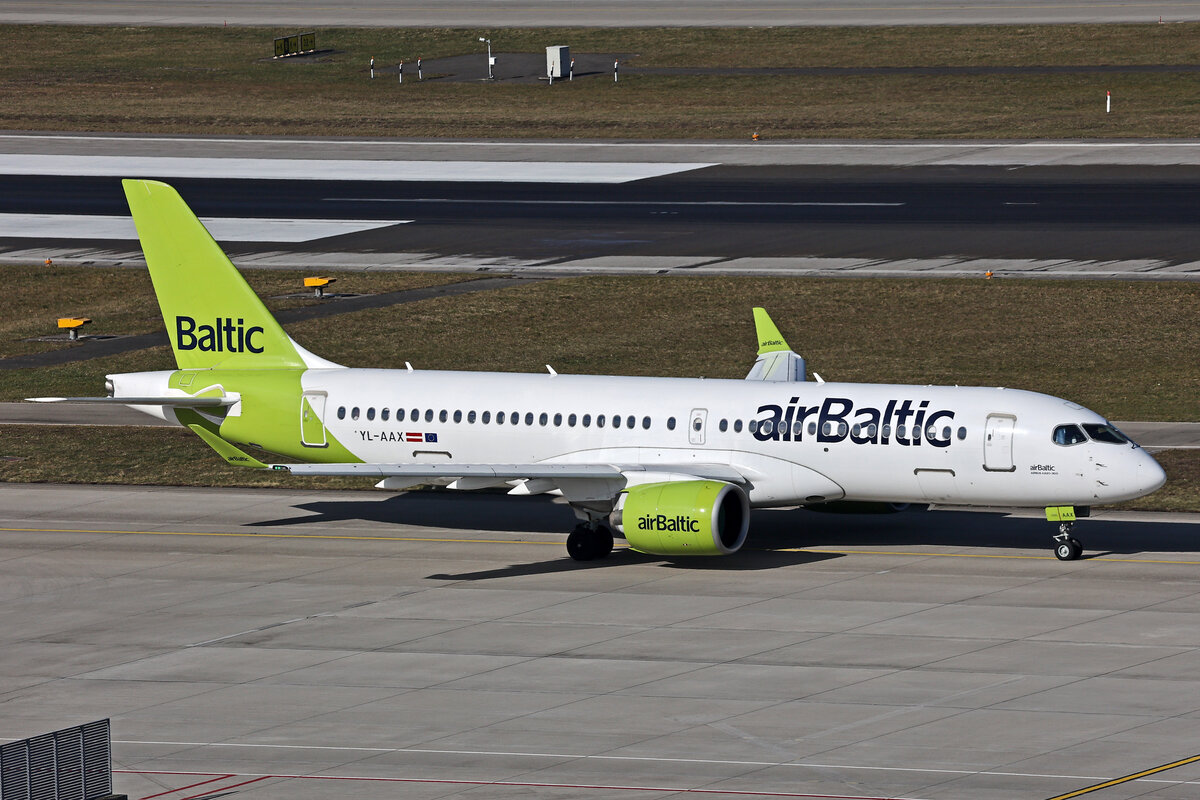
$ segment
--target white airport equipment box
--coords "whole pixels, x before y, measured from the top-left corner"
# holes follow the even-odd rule
[[[547,76],[555,78],[560,78],[565,76],[570,63],[570,50],[569,46],[550,46],[546,48],[546,72]]]

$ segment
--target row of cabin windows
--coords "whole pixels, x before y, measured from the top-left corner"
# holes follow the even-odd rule
[[[880,430],[875,423],[865,425],[855,424],[851,429],[845,421],[835,423],[825,422],[821,427],[823,435],[845,436],[849,432],[855,437],[874,438],[881,429],[883,437],[892,437],[892,426],[885,424]],[[487,410],[477,415],[474,409],[466,412],[441,410],[435,414],[439,422],[460,422],[490,424],[493,414]],[[638,419],[633,415],[622,416],[614,413],[611,418],[611,427],[635,429]],[[406,418],[414,422],[422,420],[422,410],[397,408],[394,417],[396,422],[403,422]],[[589,414],[577,415],[572,413],[565,416],[567,427],[574,427],[578,424],[586,428],[593,424],[593,417]],[[521,412],[500,412],[495,413],[495,424],[521,424]],[[539,426],[546,426],[552,422],[555,427],[562,427],[564,415],[556,412],[552,418],[545,411],[535,417]],[[774,432],[774,422],[770,420],[760,422],[752,420],[745,425],[748,432],[754,433],[760,429],[768,435]],[[904,438],[921,436],[921,428],[900,425],[895,430],[897,437]],[[595,427],[603,428],[609,420],[604,414],[594,416]],[[381,408],[378,414],[380,421],[388,421],[391,416],[391,408]],[[937,438],[938,430],[932,425],[923,430],[927,439]],[[424,422],[434,422],[435,411],[427,408],[423,413]],[[534,426],[535,414],[527,411],[524,415],[524,425]],[[376,408],[368,407],[365,413],[366,421],[376,420]],[[653,422],[648,415],[641,418],[641,429],[649,430]],[[721,419],[718,424],[720,432],[727,432],[730,427],[729,419]],[[793,426],[793,435],[799,437],[803,432],[803,423],[797,421]],[[744,421],[736,419],[732,421],[733,432],[741,433]],[[808,424],[808,435],[815,436],[817,432],[817,422],[811,420]],[[350,420],[360,419],[360,408],[352,407],[349,411]],[[941,439],[950,440],[951,428],[947,426],[941,429]],[[666,422],[667,430],[675,430],[677,418],[669,417]],[[347,415],[346,407],[340,406],[336,417],[343,421]],[[965,440],[967,431],[965,427],[959,427],[957,433],[958,440]],[[693,424],[698,431],[703,425],[698,418]]]
[[[821,423],[821,435],[844,437],[849,433],[852,437],[874,439],[879,432],[885,438],[890,438],[893,434],[893,427],[889,424],[885,424],[881,427],[874,423],[849,425],[844,421]],[[926,439],[937,439],[939,431],[936,426],[928,426],[923,429],[917,426],[898,425],[894,431],[896,436],[902,439],[910,437],[920,438],[923,432]],[[767,436],[775,431],[775,423],[771,420],[759,421],[749,421],[748,430],[752,433],[760,430]],[[799,438],[803,433],[803,422],[794,422],[792,426],[792,435]],[[949,426],[943,426],[940,431],[940,439],[949,441],[953,432]],[[807,430],[808,436],[816,436],[818,427],[817,422],[809,421]],[[957,438],[962,441],[966,438],[967,430],[964,426],[957,429]],[[720,431],[726,431],[725,419],[720,422]],[[786,423],[780,423],[780,432],[785,433]],[[735,431],[740,431],[740,420],[735,425]]]
[[[536,423],[542,427],[551,424],[560,428],[565,422],[568,427],[591,427],[593,423],[600,428],[610,425],[614,428],[636,428],[639,424],[636,416],[615,414],[610,417],[600,413],[594,417],[590,414],[579,415],[572,413],[565,416],[561,413],[550,414],[543,412],[535,416],[534,412],[525,412],[524,425],[531,426]],[[456,410],[452,412],[445,410],[436,412],[432,409],[422,410],[397,408],[394,415],[395,421],[402,422],[406,420],[417,422],[423,418],[425,422],[433,422],[435,418],[444,424],[452,419],[454,423],[491,424],[494,419],[491,411],[480,412]],[[499,411],[494,414],[495,425],[507,424],[518,425],[522,420],[521,412],[509,412]],[[390,408],[381,408],[378,414],[380,421],[388,421],[392,414]],[[376,419],[376,408],[370,407],[365,410],[365,420],[372,421]],[[652,424],[650,416],[643,416],[640,421],[641,428],[648,430]],[[350,420],[360,419],[360,408],[352,407],[349,411]],[[338,408],[337,419],[342,420],[347,418],[347,409],[343,406]],[[666,423],[668,431],[676,428],[676,418],[670,417]]]

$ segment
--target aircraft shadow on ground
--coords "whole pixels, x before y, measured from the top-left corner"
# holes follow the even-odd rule
[[[785,563],[799,563],[780,551],[802,548],[942,546],[961,548],[997,548],[1027,550],[1037,553],[1048,551],[1057,526],[1037,518],[1008,517],[997,512],[911,511],[894,514],[835,514],[796,510],[757,510],[753,512],[747,548],[734,559],[682,559],[675,565],[692,568],[701,561],[705,568],[736,569],[763,569],[771,565],[770,556],[786,556]],[[576,524],[572,511],[560,500],[546,496],[512,497],[497,493],[417,492],[394,495],[378,500],[316,501],[295,506],[301,513],[295,517],[250,523],[249,527],[297,526],[361,521],[465,531],[552,533],[566,534]],[[1116,521],[1084,518],[1076,524],[1075,535],[1083,542],[1087,555],[1150,552],[1200,553],[1200,527],[1183,523]]]

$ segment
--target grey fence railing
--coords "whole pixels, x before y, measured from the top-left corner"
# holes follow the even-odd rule
[[[30,738],[0,745],[0,800],[96,800],[112,796],[111,736],[109,719],[99,721]]]

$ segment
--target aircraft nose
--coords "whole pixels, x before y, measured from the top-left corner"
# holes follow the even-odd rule
[[[1136,482],[1139,489],[1139,496],[1151,493],[1162,487],[1165,483],[1167,477],[1165,472],[1155,459],[1142,450],[1136,473]]]

